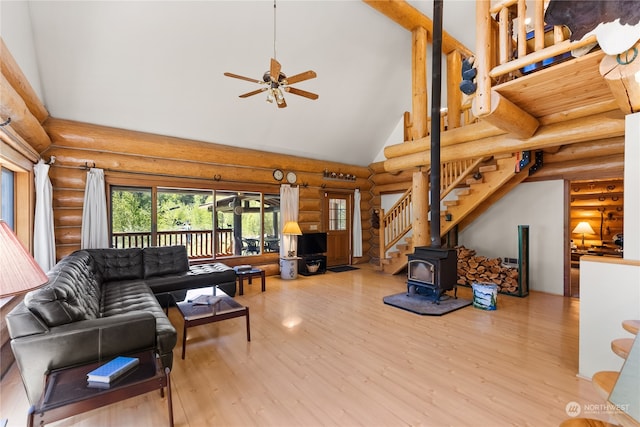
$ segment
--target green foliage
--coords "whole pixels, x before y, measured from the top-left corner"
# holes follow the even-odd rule
[[[144,232],[150,232],[151,228],[151,189],[138,189],[136,190],[128,189],[112,191],[111,199],[112,217],[112,226],[113,232],[121,233]]]

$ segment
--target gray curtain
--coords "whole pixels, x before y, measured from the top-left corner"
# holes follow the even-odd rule
[[[48,173],[51,166],[40,159],[38,163],[34,166],[36,201],[35,207],[34,228],[34,258],[44,272],[48,272],[55,264],[55,244],[52,199],[52,187]]]
[[[289,239],[289,236],[282,236],[282,229],[288,220],[298,222],[299,204],[299,187],[293,187],[286,184],[282,184],[280,190],[281,218],[279,235],[280,233],[280,256],[285,258],[290,250],[297,251],[297,239]],[[292,248],[289,248],[290,240],[292,240]]]
[[[353,224],[352,228],[353,242],[353,257],[362,257],[362,235],[361,212],[361,195],[359,189],[356,189],[354,193],[354,201]]]
[[[109,248],[105,184],[103,169],[91,168],[87,173],[87,177],[84,200],[81,235],[81,249],[100,248]]]

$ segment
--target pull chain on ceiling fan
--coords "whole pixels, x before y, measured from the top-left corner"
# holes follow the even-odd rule
[[[290,85],[314,78],[317,76],[315,72],[311,70],[288,77],[281,71],[281,65],[276,59],[276,1],[274,0],[273,17],[273,56],[270,62],[270,69],[264,73],[262,81],[255,79],[227,72],[224,73],[225,76],[239,79],[263,85],[265,87],[240,95],[239,98],[246,98],[260,93],[267,92],[266,102],[273,103],[274,100],[279,108],[285,108],[287,105],[285,101],[283,92],[287,92],[314,100],[318,99],[318,95],[313,93],[292,87]]]

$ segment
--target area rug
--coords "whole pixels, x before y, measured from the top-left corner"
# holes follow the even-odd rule
[[[327,270],[333,272],[341,272],[354,270],[358,270],[358,268],[356,267],[351,266],[347,265],[343,265],[345,266],[328,267]]]
[[[415,294],[411,295],[405,292],[387,296],[383,298],[383,303],[418,314],[423,315],[440,316],[473,304],[471,300],[460,298],[455,298],[446,296],[437,304],[433,302],[433,297],[425,295]]]

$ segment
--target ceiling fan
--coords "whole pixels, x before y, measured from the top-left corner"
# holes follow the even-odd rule
[[[317,76],[315,72],[311,70],[288,77],[281,71],[281,65],[276,59],[276,2],[274,1],[274,54],[270,62],[270,69],[264,73],[262,81],[255,79],[227,72],[224,73],[225,76],[239,79],[263,85],[265,87],[240,95],[239,98],[246,98],[260,93],[267,92],[267,102],[272,103],[275,101],[279,108],[284,108],[287,106],[283,92],[287,92],[314,100],[318,99],[318,95],[310,92],[295,88],[290,85],[314,78]]]

